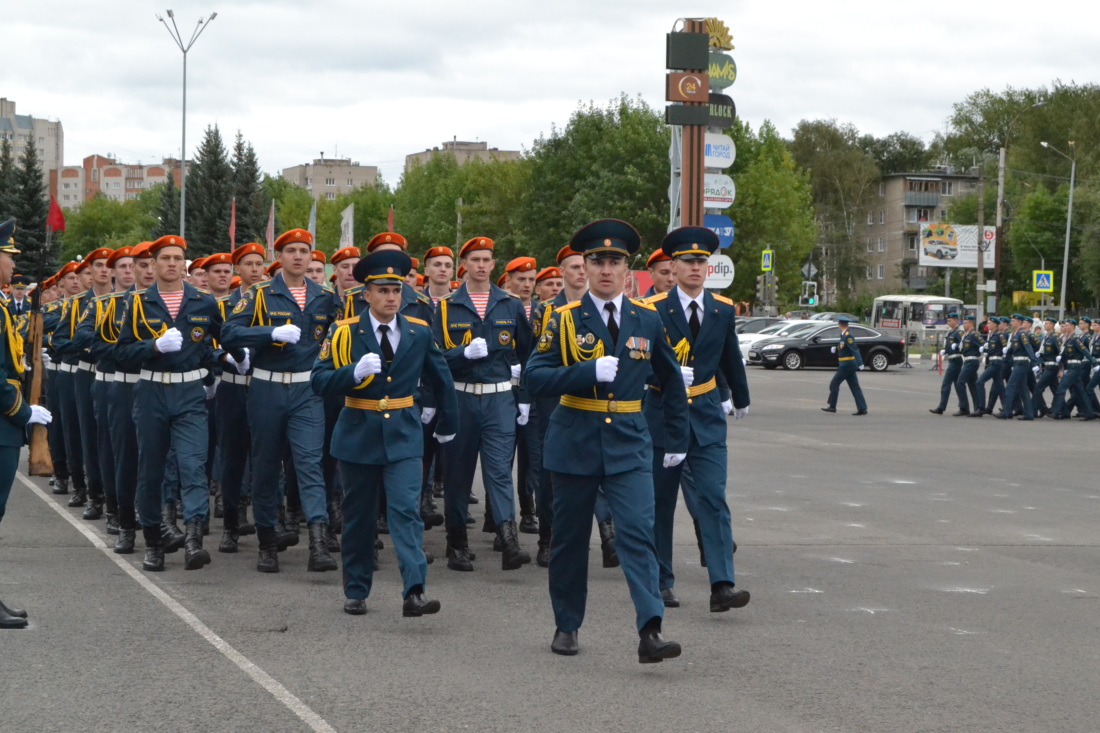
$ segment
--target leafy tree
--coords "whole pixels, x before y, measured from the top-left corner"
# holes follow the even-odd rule
[[[922,140],[906,132],[897,132],[878,139],[872,135],[863,135],[859,140],[859,147],[874,159],[882,175],[907,172],[920,172],[928,169],[930,165],[929,155]]]
[[[395,196],[395,228],[407,238],[413,247],[456,244],[460,236],[457,230],[458,200],[464,193],[464,174],[452,152],[440,152],[433,156],[425,163],[415,165],[403,172]],[[464,227],[464,233],[471,237],[481,233],[472,231]]]
[[[187,228],[185,234],[189,247],[189,257],[211,254],[228,248],[228,231],[234,186],[233,171],[218,127],[214,125],[207,128],[187,178],[186,222]]]
[[[244,140],[239,130],[236,136],[231,164],[233,171],[233,192],[232,197],[236,202],[236,242],[243,243],[254,241],[262,241],[265,236],[270,204],[261,187],[261,173],[257,156],[252,145]]]
[[[35,278],[40,265],[45,271],[52,267],[54,260],[52,253],[45,251],[45,230],[49,201],[36,146],[29,142],[22,157],[21,165],[15,169],[13,176],[14,187],[11,200],[11,213],[18,221],[18,241],[21,254],[16,257],[16,270]]]
[[[529,158],[519,160],[471,161],[462,167],[463,187],[463,204],[459,209],[462,219],[461,239],[479,235],[488,236],[496,241],[496,258],[500,264],[527,252],[522,230],[523,201],[532,183],[529,178],[531,165]],[[549,258],[544,258],[544,265],[553,261]]]
[[[152,238],[157,228],[161,226],[157,219],[157,211],[162,193],[154,187],[142,192],[136,201],[120,201],[98,194],[67,214],[66,227],[61,254],[63,261],[68,261],[99,247],[116,248],[135,244]],[[172,232],[178,224],[178,220],[171,227]]]
[[[261,185],[263,194],[264,221],[263,226],[254,241],[266,243],[267,218],[270,212],[271,201],[275,202],[276,211],[275,218],[275,228],[276,236],[283,231],[294,228],[307,228],[309,212],[313,202],[311,193],[280,177],[265,175]],[[238,236],[238,244],[249,241]]]

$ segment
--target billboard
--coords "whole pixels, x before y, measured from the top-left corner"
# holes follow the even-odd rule
[[[978,227],[974,225],[961,225],[921,222],[920,227],[918,254],[918,265],[925,267],[942,267],[977,268],[977,255],[979,246]],[[993,269],[995,265],[995,226],[986,226],[984,230],[980,245],[983,252],[983,269]]]

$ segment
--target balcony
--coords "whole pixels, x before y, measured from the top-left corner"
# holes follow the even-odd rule
[[[904,194],[904,206],[911,207],[934,207],[939,204],[940,194],[936,192],[908,192]]]

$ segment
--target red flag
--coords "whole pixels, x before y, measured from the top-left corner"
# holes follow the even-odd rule
[[[51,196],[46,225],[48,231],[65,231],[66,226],[63,212],[53,196]]]
[[[394,229],[394,207],[392,203],[388,211],[387,225],[387,230],[393,233]]]
[[[235,248],[236,215],[235,197],[234,199],[233,197],[231,205],[231,217],[228,230],[231,246],[231,253]]]
[[[275,202],[273,198],[271,205],[266,233],[266,241],[269,260],[273,262],[275,258],[274,252],[275,230]]]

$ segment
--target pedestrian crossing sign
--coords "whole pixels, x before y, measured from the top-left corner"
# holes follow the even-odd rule
[[[774,250],[768,249],[762,251],[761,266],[761,270],[764,272],[769,272],[773,270],[773,262]]]
[[[1051,271],[1040,270],[1038,271],[1033,271],[1033,292],[1053,293],[1053,279],[1054,273]]]

